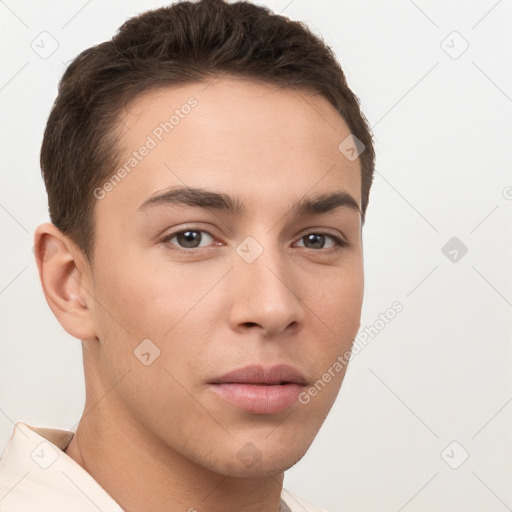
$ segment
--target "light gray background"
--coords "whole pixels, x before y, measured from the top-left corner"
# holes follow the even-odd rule
[[[511,374],[512,292],[512,181],[510,148],[512,140],[512,4],[511,0],[438,2],[432,0],[346,1],[267,0],[264,5],[307,24],[333,47],[374,130],[377,154],[377,171],[364,230],[365,294],[361,331],[371,326],[397,300],[405,308],[352,360],[338,400],[306,458],[286,474],[285,487],[332,511],[512,511],[512,378]],[[2,59],[0,81],[1,129],[0,214],[1,243],[0,298],[0,451],[6,445],[16,421],[74,430],[85,402],[80,342],[66,334],[50,312],[40,288],[32,250],[34,227],[48,219],[45,192],[39,172],[38,156],[43,130],[65,63],[87,47],[109,38],[126,17],[162,5],[160,1],[82,0],[48,2],[0,0],[0,36]],[[453,236],[459,238],[459,246],[441,250]],[[457,469],[452,469],[462,461],[466,451],[470,457]],[[469,250],[461,258],[461,243]]]

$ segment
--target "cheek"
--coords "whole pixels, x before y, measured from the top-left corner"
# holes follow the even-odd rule
[[[309,345],[310,350],[315,352],[309,354],[311,360],[317,361],[316,372],[319,376],[333,366],[339,356],[343,356],[350,349],[360,327],[360,323],[364,286],[362,265],[355,264],[339,273],[337,278],[328,280],[322,291],[312,296],[305,301],[311,305],[308,319],[313,327],[307,328],[309,333],[315,336],[315,342]],[[341,377],[345,372],[337,371],[331,388],[341,384]]]
[[[323,290],[316,298],[314,302],[315,306],[314,310],[321,318],[325,318],[327,325],[332,326],[334,332],[345,332],[350,333],[354,328],[358,329],[359,325],[363,299],[364,285],[363,269],[361,264],[354,263],[341,271],[327,280]]]
[[[131,335],[135,337],[147,337],[151,335],[159,337],[170,328],[179,316],[184,314],[190,292],[183,285],[183,279],[178,272],[174,272],[172,282],[162,269],[155,268],[148,261],[144,264],[126,259],[115,265],[104,266],[98,278],[98,296],[101,303],[99,310],[101,316],[116,329],[125,331],[124,337]]]
[[[210,320],[219,316],[211,309],[212,294],[207,294],[219,278],[215,273],[210,272],[206,275],[182,271],[178,268],[172,269],[168,266],[152,265],[147,261],[145,265],[125,260],[122,265],[103,267],[97,281],[102,284],[97,291],[98,300],[97,315],[98,337],[104,342],[103,347],[109,365],[115,372],[114,377],[120,377],[125,369],[134,367],[138,370],[141,365],[133,355],[143,341],[149,339],[157,348],[152,350],[159,354],[155,362],[156,366],[163,365],[168,368],[183,374],[199,358],[204,350],[205,326],[210,324]],[[145,343],[151,348],[152,344]]]
[[[317,297],[313,304],[318,304],[311,313],[310,322],[316,326],[314,341],[307,346],[306,360],[314,361],[314,380],[309,388],[304,391],[299,400],[313,415],[318,417],[318,421],[323,421],[337,397],[348,367],[351,356],[351,347],[359,329],[363,295],[363,281],[362,272],[354,267],[353,272],[338,280],[331,282],[331,287]],[[309,332],[313,333],[314,329],[309,328]]]

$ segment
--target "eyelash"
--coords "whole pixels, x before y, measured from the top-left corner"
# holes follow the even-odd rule
[[[209,232],[205,230],[192,228],[185,228],[171,233],[163,237],[159,242],[174,247],[171,249],[183,254],[195,254],[202,251],[211,249],[216,246],[211,246],[200,248],[185,249],[170,243],[171,240],[178,235],[188,231],[204,233],[208,234],[211,238],[215,239],[215,237]],[[336,246],[326,249],[311,249],[306,247],[305,249],[315,252],[330,252],[342,250],[350,244],[343,239],[330,233],[319,231],[320,232],[313,231],[303,235],[303,236],[298,239],[301,240],[305,237],[312,234],[320,235],[330,237],[334,242]]]

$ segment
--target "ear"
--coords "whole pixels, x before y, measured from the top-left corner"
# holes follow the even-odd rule
[[[94,322],[93,313],[88,305],[92,303],[89,286],[91,269],[82,253],[71,240],[54,225],[49,222],[41,225],[36,229],[34,239],[34,251],[40,279],[46,300],[52,311],[65,330],[73,336],[82,340],[96,337],[96,331]]]

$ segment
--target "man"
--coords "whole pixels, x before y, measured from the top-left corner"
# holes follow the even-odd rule
[[[0,511],[97,511],[299,512],[320,510],[283,489],[284,472],[303,457],[334,403],[346,369],[345,359],[359,328],[363,293],[363,264],[361,234],[374,168],[374,151],[368,126],[332,52],[304,26],[251,4],[204,0],[151,11],[127,21],[112,40],[82,52],[65,71],[44,135],[41,160],[52,222],[38,226],[35,236],[37,263],[46,301],[66,331],[82,341],[86,387],[86,407],[75,432],[18,424],[0,462]]]

